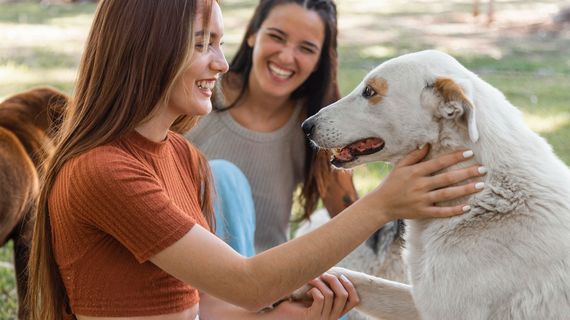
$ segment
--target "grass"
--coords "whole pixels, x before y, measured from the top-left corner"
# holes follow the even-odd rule
[[[558,30],[550,23],[550,18],[566,1],[558,0],[526,1],[505,0],[496,2],[496,23],[490,26],[469,16],[471,1],[409,0],[378,1],[374,0],[339,0],[339,52],[340,58],[339,83],[343,94],[350,92],[368,71],[385,60],[408,52],[426,49],[441,49],[452,54],[467,67],[504,92],[508,99],[521,109],[528,124],[550,142],[556,152],[566,163],[570,164],[570,53],[570,32],[569,28]],[[40,85],[52,85],[71,94],[76,70],[95,7],[89,3],[45,6],[31,0],[14,2],[0,0],[0,95],[0,99],[19,91]],[[225,41],[228,57],[235,51],[256,0],[224,0],[222,5],[226,27]],[[13,270],[7,266],[12,261],[10,244],[0,250],[0,320],[14,318],[16,307]],[[390,168],[383,164],[372,164],[355,169],[355,179],[359,193],[365,193],[374,188]]]

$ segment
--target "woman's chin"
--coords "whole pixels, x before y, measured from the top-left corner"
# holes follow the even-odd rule
[[[189,111],[188,115],[197,116],[201,116],[206,115],[212,111],[212,105],[210,100],[206,101],[208,102],[203,101],[195,103]]]

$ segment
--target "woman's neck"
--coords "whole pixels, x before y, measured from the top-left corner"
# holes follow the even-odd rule
[[[288,97],[277,97],[268,95],[248,89],[235,107],[231,108],[229,111],[234,119],[241,125],[251,130],[261,132],[271,132],[277,130],[287,123],[294,112],[296,102]]]
[[[158,142],[165,140],[169,129],[176,119],[177,115],[170,114],[166,108],[163,108],[151,118],[141,123],[134,129],[140,134],[151,141]]]

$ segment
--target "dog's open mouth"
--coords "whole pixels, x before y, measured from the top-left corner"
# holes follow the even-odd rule
[[[339,166],[345,163],[351,162],[357,159],[359,156],[372,154],[382,150],[384,147],[384,140],[379,138],[366,138],[352,143],[342,148],[332,149],[333,156],[331,162],[334,166]]]

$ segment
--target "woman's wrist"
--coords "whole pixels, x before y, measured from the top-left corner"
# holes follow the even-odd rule
[[[395,218],[390,217],[388,210],[386,209],[385,202],[382,198],[376,195],[369,193],[352,204],[348,209],[353,209],[355,213],[359,215],[358,219],[362,219],[363,221],[367,221],[370,225],[374,227],[374,231],[378,229],[388,222]],[[370,197],[376,197],[373,199]]]

